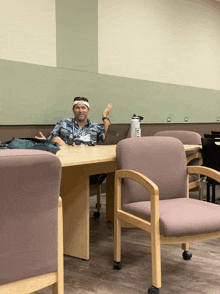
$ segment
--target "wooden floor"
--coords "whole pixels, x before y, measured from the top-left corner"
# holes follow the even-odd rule
[[[142,230],[136,229],[122,229],[122,269],[119,271],[113,269],[113,224],[105,221],[105,194],[102,194],[101,218],[97,219],[93,219],[93,213],[95,211],[96,196],[90,197],[91,214],[90,219],[91,224],[90,237],[90,260],[86,261],[71,257],[65,256],[64,260],[65,276],[65,294],[87,294],[91,293],[102,294],[138,294],[147,293],[147,289],[151,286],[151,260],[150,235]],[[191,260],[187,261],[183,260],[182,255],[182,250],[180,245],[161,245],[162,269],[162,287],[159,294],[195,294],[199,293],[220,294],[220,239],[214,240],[191,244],[190,249],[193,256]],[[34,293],[43,294],[51,294],[53,290],[50,287]],[[191,193],[190,197],[197,198],[198,193]],[[219,189],[216,196],[220,195]]]

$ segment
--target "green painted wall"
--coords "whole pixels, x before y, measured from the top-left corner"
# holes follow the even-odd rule
[[[72,117],[72,101],[75,96],[84,96],[88,98],[91,106],[90,119],[95,122],[101,123],[101,114],[109,102],[114,103],[111,115],[111,121],[117,123],[130,122],[133,113],[144,116],[144,123],[166,123],[167,117],[171,117],[173,123],[184,123],[184,117],[188,116],[190,122],[215,122],[220,113],[220,91],[139,80],[106,75],[98,74],[98,42],[97,25],[98,21],[97,8],[98,0],[56,0],[57,18],[57,68],[4,60],[0,60],[0,124],[43,124],[54,123],[64,118]]]
[[[57,58],[57,66],[61,68],[66,68],[84,71],[98,72],[98,0],[56,0],[56,20]]]
[[[133,113],[146,117],[143,122],[156,123],[165,123],[168,116],[171,116],[173,122],[179,123],[183,122],[185,116],[189,116],[189,122],[214,122],[219,115],[220,103],[220,91],[174,85],[124,78],[74,70],[49,67],[16,62],[3,60],[0,60],[0,73],[1,77],[0,82],[1,95],[0,102],[0,124],[20,124],[55,123],[63,118],[72,117],[72,102],[74,97],[78,95],[88,97],[91,105],[90,120],[97,122],[101,122],[101,116],[102,112],[109,102],[113,102],[113,109],[111,115],[111,122],[129,122]]]

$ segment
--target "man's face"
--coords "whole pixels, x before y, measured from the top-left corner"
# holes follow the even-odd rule
[[[81,122],[87,121],[87,118],[90,110],[86,105],[82,104],[77,104],[73,107],[73,111],[76,121]]]

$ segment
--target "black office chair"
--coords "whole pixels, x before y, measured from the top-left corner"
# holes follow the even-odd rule
[[[218,142],[220,143],[220,138],[218,139],[214,138],[202,138],[202,148],[201,152],[203,157],[203,166],[204,166],[215,169],[215,170],[220,171],[220,145],[218,145],[214,144]],[[215,186],[220,184],[214,180],[210,178],[207,178],[207,201],[210,202],[210,186],[212,186],[212,203],[215,203]]]
[[[218,135],[220,136],[220,131],[211,131],[211,134]]]
[[[204,138],[220,138],[220,134],[204,134]]]

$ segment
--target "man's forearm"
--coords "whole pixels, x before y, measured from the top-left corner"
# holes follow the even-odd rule
[[[59,137],[57,136],[53,138],[52,141],[52,142],[56,142],[60,145],[58,146],[66,146],[67,144]]]
[[[102,118],[108,117],[111,111],[112,107],[112,103],[109,103],[107,107],[104,111],[102,115]],[[107,133],[108,127],[110,124],[110,122],[107,118],[103,120],[105,132],[105,134]],[[105,137],[104,135],[103,139],[104,141]]]
[[[104,122],[105,135],[106,135],[109,125],[110,125],[110,121],[108,119],[104,119],[103,124]],[[103,140],[105,140],[105,136],[104,135]]]

